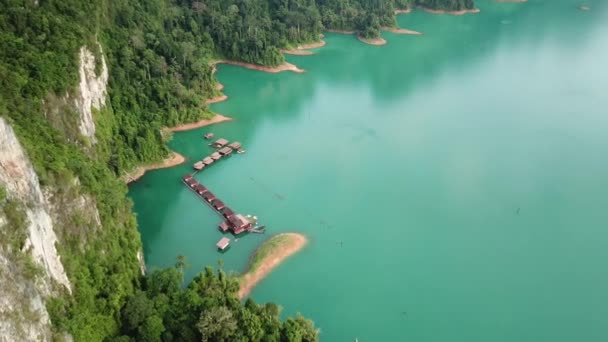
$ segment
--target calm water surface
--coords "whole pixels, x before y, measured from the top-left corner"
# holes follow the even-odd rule
[[[212,107],[236,120],[212,128],[216,135],[243,142],[248,153],[231,157],[196,177],[238,212],[258,215],[271,233],[294,231],[304,233],[311,240],[307,248],[280,266],[252,292],[255,300],[280,302],[287,316],[300,312],[316,321],[324,341],[462,341],[608,341],[608,197],[608,2],[585,0],[591,11],[579,11],[579,0],[532,0],[523,4],[477,1],[482,13],[458,17],[433,15],[419,11],[398,17],[399,25],[426,33],[422,36],[383,34],[390,44],[383,47],[366,46],[351,36],[326,34],[327,45],[314,56],[287,58],[308,71],[304,74],[269,74],[221,65],[218,76],[231,100]],[[223,256],[213,248],[221,236],[216,227],[221,219],[181,184],[178,178],[190,170],[190,164],[211,152],[201,137],[205,129],[176,134],[170,146],[190,159],[188,165],[151,172],[131,187],[149,268],[170,266],[181,253],[191,262],[188,277],[221,258],[228,270],[239,272],[245,269],[249,255],[267,236],[252,234],[241,239]]]

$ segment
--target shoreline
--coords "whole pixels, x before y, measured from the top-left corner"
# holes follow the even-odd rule
[[[412,12],[414,10],[411,8],[408,8],[404,9],[399,9],[395,10],[394,14],[396,15],[401,14],[407,14]]]
[[[437,10],[428,8],[421,6],[416,6],[417,9],[420,9],[433,14],[440,14],[459,15],[463,15],[468,14],[479,13],[480,9],[476,8],[472,9],[466,9],[455,11],[441,10]]]
[[[215,66],[217,64],[226,64],[238,66],[253,70],[255,70],[272,73],[276,73],[285,71],[289,71],[297,73],[302,73],[305,71],[290,63],[286,62],[276,67],[269,67],[256,64],[235,61],[227,60],[218,60],[211,63]]]
[[[271,237],[259,246],[251,257],[247,270],[239,278],[239,285],[238,298],[241,300],[248,296],[252,289],[286,259],[299,251],[308,244],[308,240],[304,235],[297,233],[282,233]],[[262,254],[261,259],[257,260],[258,253]],[[278,244],[275,246],[271,245],[274,243]]]
[[[213,117],[209,119],[203,119],[196,122],[190,123],[181,124],[173,127],[167,128],[168,131],[173,132],[182,132],[211,125],[229,121],[234,120],[230,117],[228,117],[221,114],[216,113]]]
[[[286,50],[281,50],[282,53],[294,55],[311,55],[315,53],[311,51],[307,51],[307,50],[322,47],[326,45],[325,41],[321,40],[321,41],[313,43],[303,44],[298,46],[294,49]]]
[[[385,45],[388,43],[387,42],[384,38],[380,37],[374,38],[365,38],[357,34],[356,36],[359,41],[373,46],[380,46]],[[330,29],[326,29],[325,31],[333,33],[350,35],[354,35],[358,32],[355,31],[339,30]]]
[[[161,162],[149,165],[145,165],[137,167],[131,171],[125,174],[121,177],[126,184],[128,184],[138,180],[148,171],[166,168],[169,168],[175,166],[180,165],[186,162],[186,158],[182,155],[174,151],[172,151],[170,156],[166,158]]]
[[[407,29],[399,28],[385,27],[381,27],[382,30],[397,34],[412,35],[422,35],[423,33],[421,32]]]
[[[331,29],[325,29],[325,31],[333,33],[344,34],[346,34],[351,35],[356,33],[356,31],[341,30]]]
[[[210,105],[216,103],[218,103],[224,101],[228,99],[228,96],[224,94],[222,94],[206,100],[206,105]]]
[[[147,171],[174,167],[182,164],[186,162],[186,158],[182,155],[174,151],[171,151],[171,155],[161,162],[149,165],[143,165],[135,167],[134,169],[126,173],[120,177],[127,185],[143,177]],[[183,124],[173,127],[169,127],[162,129],[171,132],[181,132],[203,127],[224,122],[233,120],[232,118],[217,113],[210,119],[203,119],[196,122]]]
[[[385,45],[388,43],[387,42],[384,38],[380,37],[374,38],[365,38],[361,36],[357,35],[357,39],[362,42],[367,44],[375,46],[380,46]]]

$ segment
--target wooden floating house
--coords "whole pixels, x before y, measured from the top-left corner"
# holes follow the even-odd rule
[[[220,200],[216,198],[216,199],[210,202],[213,207],[214,208],[218,211],[220,211],[225,207],[224,203]]]
[[[236,214],[229,217],[228,218],[228,223],[231,227],[234,235],[238,235],[250,229],[251,228],[251,224],[243,215],[239,214]]]
[[[229,147],[233,150],[237,150],[241,148],[241,143],[236,141],[231,143],[227,146]]]
[[[222,251],[226,249],[229,246],[230,240],[229,238],[223,237],[224,238],[220,239],[216,245],[218,249]]]
[[[219,148],[223,147],[228,144],[228,140],[224,139],[225,138],[221,138],[212,143],[212,147]]]
[[[211,158],[216,161],[220,159],[221,159],[222,155],[218,152],[215,152],[211,154],[210,157]]]
[[[218,151],[222,156],[226,156],[230,155],[233,151],[230,147],[224,147],[218,150]]]
[[[228,223],[226,221],[222,221],[219,225],[218,228],[219,226],[220,231],[222,231],[224,233],[228,232],[229,228]]]
[[[216,197],[212,192],[208,191],[201,195],[206,201],[210,203],[217,198]]]
[[[203,159],[203,163],[206,165],[210,165],[215,161],[210,157],[206,157]]]
[[[198,194],[202,196],[205,193],[210,191],[204,186],[200,184],[196,185],[195,185],[194,189]]]
[[[198,171],[202,170],[205,166],[205,164],[201,161],[197,161],[199,162],[196,162],[193,166],[194,169]]]
[[[227,219],[229,217],[235,214],[233,210],[232,209],[228,207],[224,207],[221,211],[222,216]]]

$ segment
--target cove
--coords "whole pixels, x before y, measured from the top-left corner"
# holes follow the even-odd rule
[[[382,33],[388,44],[381,47],[365,45],[352,36],[326,33],[326,45],[311,56],[288,56],[288,61],[307,71],[303,74],[268,74],[220,64],[217,76],[230,100],[212,106],[215,111],[233,117],[234,121],[173,135],[170,147],[189,159],[185,165],[150,172],[129,188],[143,241],[147,269],[172,265],[179,254],[188,257],[188,278],[222,258],[224,269],[242,273],[252,252],[268,236],[251,234],[242,238],[226,254],[218,254],[214,246],[221,235],[216,228],[221,219],[180,183],[179,178],[190,170],[192,162],[210,153],[202,134],[212,130],[216,136],[241,141],[247,151],[204,171],[196,178],[238,212],[257,215],[271,234],[294,231],[308,236],[308,246],[281,265],[254,289],[251,295],[258,302],[272,301],[283,306],[285,315],[300,312],[314,320],[324,341],[465,341],[604,341],[608,339],[608,274],[604,269],[608,254],[608,215],[607,206],[608,172],[608,67],[608,3],[588,0],[589,11],[578,10],[581,1],[563,0],[504,3],[477,0],[481,13],[461,16],[435,15],[418,10],[398,17],[399,26],[425,33],[421,37]]]

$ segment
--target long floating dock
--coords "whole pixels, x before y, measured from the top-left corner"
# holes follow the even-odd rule
[[[192,176],[220,159],[230,156],[233,151],[241,152],[241,144],[238,142],[229,143],[226,139],[221,138],[208,145],[218,149],[217,151],[199,161],[194,164],[195,173],[186,175],[182,178],[182,182],[216,212],[223,217],[224,221],[219,224],[219,228],[223,233],[230,232],[236,236],[245,232],[263,233],[265,231],[264,227],[254,227],[251,219],[241,214],[236,213],[204,186]],[[229,243],[223,238],[217,245],[220,250],[225,250]]]

